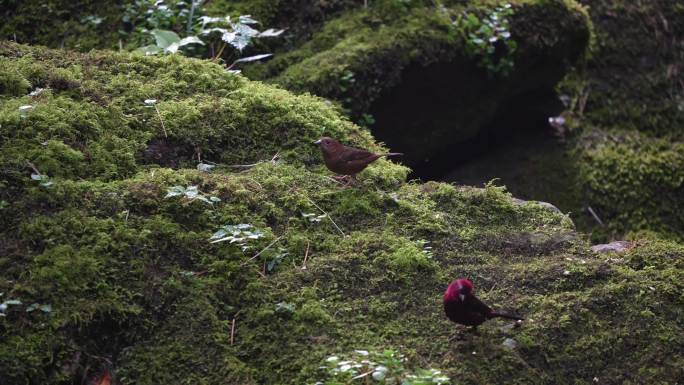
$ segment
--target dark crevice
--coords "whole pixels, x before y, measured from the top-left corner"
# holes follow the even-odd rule
[[[401,161],[413,169],[412,178],[427,180],[443,180],[457,168],[492,151],[497,151],[515,142],[514,138],[540,132],[548,132],[548,117],[558,115],[564,108],[552,89],[531,90],[525,85],[517,86],[514,80],[492,78],[476,67],[465,68],[454,63],[439,63],[424,67],[414,66],[402,73],[402,83],[384,93],[371,107],[370,112],[374,118],[373,134],[393,151],[406,153]],[[516,87],[522,93],[515,93]]]

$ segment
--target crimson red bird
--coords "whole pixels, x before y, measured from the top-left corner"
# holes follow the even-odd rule
[[[503,318],[515,320],[523,320],[523,318],[495,311],[475,297],[473,293],[474,289],[471,281],[465,278],[461,278],[453,281],[446,290],[443,298],[444,310],[448,318],[452,321],[459,324],[476,327],[487,320],[494,318]]]
[[[367,167],[371,163],[383,156],[387,156],[404,155],[400,153],[375,154],[365,150],[346,146],[335,140],[329,137],[323,137],[313,143],[318,144],[321,149],[326,167],[337,174],[350,176],[352,180],[356,180],[356,175]]]

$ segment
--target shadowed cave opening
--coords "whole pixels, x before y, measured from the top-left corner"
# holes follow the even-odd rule
[[[385,92],[371,105],[370,112],[375,120],[372,130],[376,138],[385,143],[391,151],[402,152],[406,155],[398,160],[413,169],[410,178],[451,182],[467,185],[479,186],[498,177],[497,185],[506,185],[513,195],[522,199],[550,202],[564,211],[574,211],[574,168],[567,152],[567,145],[555,135],[548,123],[548,117],[559,115],[564,108],[552,87],[529,87],[524,80],[503,80],[490,78],[480,69],[473,67],[463,69],[462,62],[458,66],[451,63],[436,63],[425,67],[413,66],[402,73],[402,82]]]

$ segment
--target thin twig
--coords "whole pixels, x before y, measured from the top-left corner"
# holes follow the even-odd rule
[[[255,270],[262,278],[266,278],[266,276],[259,268],[255,268]]]
[[[227,45],[225,42],[224,42],[218,52],[212,59],[212,61],[216,61],[219,59]]]
[[[156,104],[155,103],[154,107],[157,114],[160,120],[163,130],[165,137],[168,138],[168,137],[164,122],[161,115],[159,110]]]
[[[232,321],[231,330],[230,341],[230,345],[233,346],[234,342],[234,335],[236,323],[236,318],[233,318]]]
[[[231,328],[230,343],[231,347],[234,343],[234,339],[237,317],[241,311],[240,309],[234,316],[232,320]]]
[[[261,254],[267,250],[271,247],[281,239],[282,239],[284,235],[281,235],[273,241],[267,246],[252,257],[241,264],[241,266],[243,266],[261,255]]]
[[[324,214],[326,215],[326,217],[330,220],[337,230],[341,233],[343,237],[346,237],[346,235],[342,230],[336,223],[329,214],[325,211],[312,200],[307,196],[305,194],[305,198],[310,202]]]
[[[265,160],[261,160],[257,162],[252,164],[246,164],[230,165],[226,165],[226,167],[241,168],[250,168],[266,162]],[[274,164],[279,160],[280,154],[278,151],[271,159],[270,161],[273,165]]]
[[[589,212],[594,218],[601,226],[605,226],[604,225],[603,221],[600,218],[590,206],[587,206],[587,209]]]
[[[35,165],[31,162],[30,161],[26,161],[27,165],[38,175],[42,175]]]
[[[302,267],[303,270],[306,270],[307,268],[306,263],[308,259],[310,244],[309,240],[308,242],[307,240],[307,245],[303,262]]]

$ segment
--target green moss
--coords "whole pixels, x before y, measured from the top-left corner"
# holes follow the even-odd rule
[[[540,205],[516,203],[505,189],[491,184],[482,189],[436,183],[405,183],[407,168],[385,160],[372,164],[353,187],[344,188],[329,177],[311,140],[324,133],[381,152],[383,147],[319,98],[297,95],[223,72],[217,65],[175,57],[153,58],[114,53],[73,54],[2,43],[0,55],[10,61],[28,64],[16,68],[34,86],[55,78],[73,79],[73,87],[55,87],[38,95],[3,96],[0,197],[5,202],[0,219],[0,290],[3,299],[21,299],[1,317],[0,366],[7,383],[63,384],[89,380],[108,367],[119,382],[147,384],[170,383],[302,384],[320,380],[319,366],[327,355],[362,349],[396,348],[424,367],[439,367],[463,384],[545,382],[563,384],[592,383],[594,376],[621,382],[674,383],[681,377],[682,313],[682,246],[664,241],[641,241],[622,256],[593,255],[568,217]],[[526,316],[521,328],[502,328],[506,323],[497,319],[480,327],[482,336],[450,339],[457,330],[444,316],[440,301],[445,285],[457,276],[474,279],[479,297],[494,307]],[[210,242],[212,234],[226,224],[248,223],[264,235],[242,243]],[[213,204],[185,197],[165,197],[172,186],[196,186],[201,194],[222,199]],[[27,160],[52,179],[49,187],[32,180]],[[203,160],[222,162],[209,173],[196,170],[198,146]],[[145,152],[171,146],[164,159],[175,162],[172,169]],[[154,97],[167,132],[166,139],[156,110],[143,103]],[[26,312],[32,303],[51,306],[51,310]],[[501,345],[506,337],[521,344],[514,350]],[[35,107],[22,117],[17,107],[29,103]],[[301,214],[321,215],[319,223]]]
[[[639,134],[624,134],[619,137],[607,138],[599,145],[595,139],[583,154],[581,176],[586,195],[592,204],[594,209],[606,224],[605,228],[599,230],[603,235],[622,236],[627,228],[633,231],[644,230],[655,231],[669,238],[681,240],[681,230],[684,226],[684,218],[681,214],[684,207],[682,196],[684,188],[684,145],[666,140],[654,139]]]
[[[0,95],[15,96],[19,96],[27,94],[31,85],[27,79],[23,77],[21,73],[12,62],[6,59],[2,59],[0,62]]]
[[[669,1],[654,1],[643,3],[612,1],[587,2],[596,33],[596,40],[590,60],[568,82],[570,86],[563,91],[573,96],[572,111],[566,115],[572,127],[583,132],[576,144],[576,152],[584,203],[595,210],[606,226],[600,226],[592,217],[586,216],[594,224],[595,238],[603,240],[636,233],[681,240],[683,222],[679,212],[683,202],[680,168],[682,153],[682,127],[684,123],[681,107],[684,94],[676,79],[682,77],[673,71],[684,56],[684,50],[674,45],[668,36],[680,36],[684,31],[684,24],[678,16],[678,5]],[[652,34],[645,34],[643,30],[651,30]]]
[[[56,47],[64,47],[85,50],[96,48],[114,48],[117,43],[117,31],[121,24],[122,6],[119,2],[107,3],[90,0],[75,2],[60,0],[48,1],[11,1],[4,4],[3,13],[0,17],[0,39],[9,39],[28,44],[38,44]],[[101,19],[99,23],[92,23],[86,18],[95,16]]]

